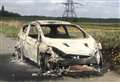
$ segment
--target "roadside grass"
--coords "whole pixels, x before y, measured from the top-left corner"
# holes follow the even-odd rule
[[[17,37],[18,31],[19,33],[20,27],[21,27],[23,23],[18,21],[0,21],[0,33],[2,33],[9,37]]]
[[[111,63],[111,64],[115,66],[116,65],[120,65],[120,29],[120,25],[116,25],[115,23],[115,26],[110,24],[110,27],[100,26],[99,27],[99,23],[97,27],[97,24],[95,29],[95,27],[92,28],[92,25],[87,27],[88,26],[84,25],[82,26],[86,28],[83,28],[90,34],[99,42],[102,44],[103,50],[103,54],[105,55],[103,55],[106,61]],[[119,27],[115,27],[118,26],[119,26]]]
[[[120,63],[120,23],[98,23],[88,22],[90,23],[86,22],[88,23],[84,22],[74,22],[80,25],[99,42],[102,44],[103,48],[103,52],[105,60],[111,63],[115,68],[116,71],[116,68],[119,73],[120,73],[120,65],[119,67]],[[17,35],[20,29],[26,21],[16,20],[18,21],[14,20],[6,20],[8,21],[3,20],[5,21],[0,21],[0,33],[4,33],[6,36],[11,37],[15,37],[13,38],[17,37]]]

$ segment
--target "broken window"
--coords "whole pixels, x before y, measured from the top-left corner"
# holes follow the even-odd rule
[[[84,33],[81,31],[79,31],[81,30],[73,26],[66,26],[66,28],[69,34],[69,37],[74,38],[84,38]]]
[[[36,25],[32,25],[31,24],[30,29],[28,36],[29,36],[36,39],[38,38],[38,30]]]
[[[26,33],[28,28],[28,25],[25,25],[23,28],[23,32]]]
[[[81,30],[77,27],[73,25],[42,25],[41,28],[42,26],[42,30],[45,36],[51,38],[85,38],[86,36],[86,34]]]

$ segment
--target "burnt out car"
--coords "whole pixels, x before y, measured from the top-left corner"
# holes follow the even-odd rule
[[[15,46],[17,58],[22,59],[27,58],[37,64],[43,73],[47,72],[51,70],[56,70],[56,69],[62,72],[72,72],[91,71],[100,71],[100,69],[102,66],[102,57],[101,48],[102,50],[101,44],[96,42],[94,38],[86,32],[78,25],[72,24],[69,22],[64,21],[48,20],[39,20],[27,24],[22,27],[18,35],[18,41],[16,47]]]

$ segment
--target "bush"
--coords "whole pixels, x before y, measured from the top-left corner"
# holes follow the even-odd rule
[[[109,31],[104,30],[101,30],[92,32],[90,30],[90,34],[95,38],[96,38],[97,41],[101,42],[101,43],[103,47],[103,54],[106,61],[111,63],[114,64],[119,64],[120,66],[120,30],[115,30],[117,31],[111,30],[112,31],[108,30]]]

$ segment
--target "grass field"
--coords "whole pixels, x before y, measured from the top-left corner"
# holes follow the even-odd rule
[[[17,35],[17,34],[24,23],[21,21],[9,20],[11,21],[0,21],[0,33],[4,33],[6,36],[11,37],[16,37]]]
[[[90,34],[95,38],[96,38],[97,41],[102,43],[103,49],[104,59],[105,57],[106,61],[108,61],[114,65],[120,65],[120,22],[112,22],[114,23],[110,22],[109,23],[105,22],[103,23],[96,22],[72,22],[78,24],[82,27]],[[4,33],[6,36],[11,37],[16,37],[20,29],[24,24],[25,23],[29,21],[27,20],[28,21],[20,20],[4,20],[0,21],[0,33]]]

